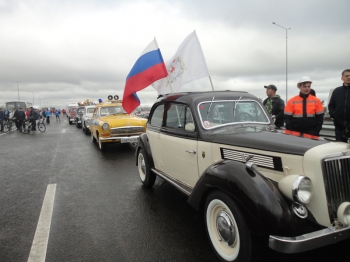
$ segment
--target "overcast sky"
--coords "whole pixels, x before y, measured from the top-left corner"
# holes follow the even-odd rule
[[[94,100],[105,99],[109,94],[122,96],[126,77],[139,56],[155,36],[165,61],[171,58],[185,37],[195,29],[201,44],[215,90],[244,90],[262,98],[266,97],[264,85],[275,84],[278,89],[277,93],[285,100],[286,94],[286,30],[271,23],[273,22],[290,29],[288,33],[288,98],[298,94],[297,82],[304,74],[313,80],[312,86],[321,100],[328,100],[329,89],[342,85],[341,72],[350,66],[350,23],[349,16],[350,4],[349,0],[216,0],[171,0],[128,1],[107,0],[0,0],[0,105],[4,105],[6,101],[18,100],[18,91],[20,100],[32,102],[36,105],[63,107],[70,102],[75,102],[88,99]],[[209,78],[205,78],[183,86],[182,91],[211,90]],[[138,93],[142,104],[151,105],[158,95],[151,85]]]

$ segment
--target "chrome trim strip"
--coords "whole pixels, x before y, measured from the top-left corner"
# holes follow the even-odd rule
[[[189,196],[192,193],[188,191],[192,191],[192,188],[189,187],[182,184],[180,181],[173,178],[171,178],[165,174],[153,168],[151,168],[151,171],[158,175],[173,185],[177,188],[184,193]],[[186,189],[183,187],[187,187]]]
[[[104,138],[99,136],[99,140],[101,141],[108,140],[121,140],[123,138],[136,138],[136,140],[139,136],[122,137],[114,137]]]
[[[269,236],[269,247],[274,250],[279,252],[286,253],[295,253],[302,252],[333,244],[346,239],[350,239],[350,226],[341,228],[335,227],[327,228],[310,233],[294,237]]]

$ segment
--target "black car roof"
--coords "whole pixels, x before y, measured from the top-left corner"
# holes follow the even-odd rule
[[[168,101],[174,101],[182,103],[191,104],[196,104],[203,101],[211,101],[215,96],[214,101],[221,100],[232,100],[245,99],[258,100],[257,96],[252,95],[247,92],[243,91],[233,91],[227,90],[225,91],[217,91],[195,92],[187,92],[175,93],[164,95],[158,98],[159,99],[155,102]]]

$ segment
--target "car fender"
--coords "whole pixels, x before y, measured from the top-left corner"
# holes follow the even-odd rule
[[[138,154],[141,148],[143,148],[144,149],[148,159],[149,163],[149,167],[152,168],[154,167],[154,163],[149,142],[148,137],[146,133],[144,133],[140,135],[138,139],[138,144],[136,148],[135,154],[136,166],[138,165]]]
[[[235,202],[243,213],[247,223],[251,230],[259,235],[274,234],[291,235],[300,224],[305,222],[295,216],[286,200],[275,186],[259,172],[246,167],[244,163],[230,160],[224,160],[213,164],[206,169],[199,180],[196,184],[187,202],[198,210],[203,205],[208,194],[214,190],[220,190],[226,192]]]

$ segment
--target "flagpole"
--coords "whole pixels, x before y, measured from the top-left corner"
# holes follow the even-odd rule
[[[209,76],[210,84],[211,82],[212,91],[214,91],[213,82],[212,84],[211,76]]]

